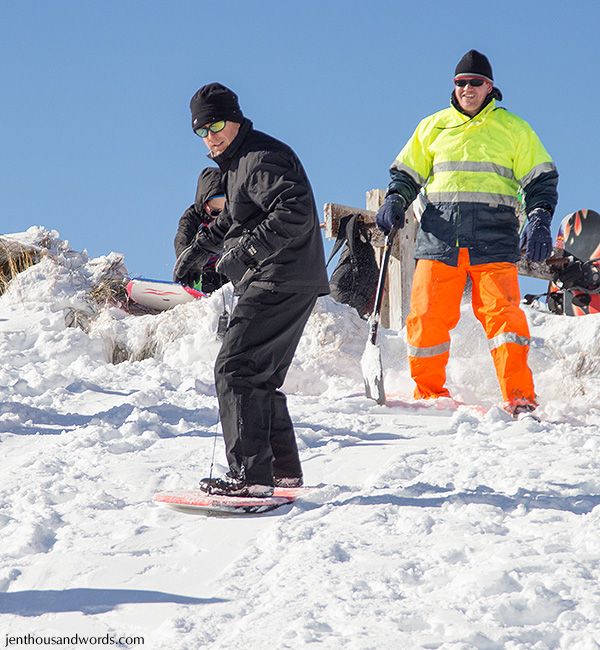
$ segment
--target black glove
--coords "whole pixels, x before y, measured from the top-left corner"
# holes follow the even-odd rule
[[[173,271],[173,278],[174,282],[187,283],[190,279],[192,273],[196,273],[195,278],[199,275],[198,270],[203,268],[204,266],[220,249],[211,239],[209,229],[204,229],[198,232],[191,244],[182,251],[177,258]]]
[[[267,246],[254,235],[245,235],[239,240],[237,244],[224,253],[217,263],[215,269],[219,273],[226,275],[232,282],[236,286],[245,284],[248,279],[257,271],[260,265],[272,252]]]
[[[555,273],[554,278],[554,283],[562,289],[596,293],[600,287],[600,269],[590,262],[584,263],[578,260],[573,259],[570,263],[561,270]]]
[[[196,283],[201,279],[202,272],[194,268],[188,272],[182,277],[181,277],[179,281],[182,285],[193,288]]]
[[[398,193],[392,193],[387,196],[384,202],[379,209],[376,216],[376,225],[383,233],[387,235],[397,223],[397,228],[403,228],[405,221],[405,209],[404,200]]]
[[[547,210],[543,208],[535,208],[529,213],[527,222],[521,234],[519,244],[521,249],[525,251],[526,258],[533,262],[540,262],[546,260],[550,255],[552,251],[552,239],[550,230],[550,226],[552,219],[552,214]]]

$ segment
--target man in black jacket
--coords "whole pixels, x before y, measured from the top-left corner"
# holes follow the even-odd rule
[[[274,486],[302,486],[302,474],[295,437],[284,394],[280,391],[304,328],[318,296],[329,292],[322,241],[314,198],[307,176],[298,158],[289,146],[253,128],[252,122],[243,116],[236,94],[221,84],[211,83],[201,88],[191,99],[192,128],[204,141],[210,152],[209,156],[222,170],[226,197],[226,208],[212,225],[198,234],[192,245],[179,256],[174,269],[174,279],[179,282],[191,266],[216,254],[222,254],[216,270],[228,276],[233,283],[239,298],[215,365],[215,379],[229,471],[223,478],[201,480],[201,488],[211,493],[238,496],[270,496]]]
[[[187,247],[191,245],[199,231],[214,221],[224,208],[225,200],[221,171],[214,167],[206,167],[199,175],[196,192],[195,201],[183,214],[180,218],[174,241],[175,253],[178,258]],[[205,293],[209,294],[223,286],[229,280],[225,276],[215,271],[215,266],[219,256],[215,256],[200,267],[192,266],[185,277],[180,278],[181,283],[190,287],[198,288]]]

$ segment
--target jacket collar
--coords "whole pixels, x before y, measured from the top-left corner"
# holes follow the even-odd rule
[[[496,104],[496,98],[493,92],[488,95],[482,106],[478,112],[473,116],[469,116],[460,106],[457,100],[454,92],[452,92],[451,97],[451,105],[460,113],[471,119],[481,115],[494,109]],[[489,107],[493,107],[490,109]]]
[[[248,134],[253,128],[252,122],[248,119],[244,118],[240,126],[240,128],[236,136],[224,152],[214,157],[209,152],[208,157],[218,164],[219,168],[224,172],[228,170],[240,147],[246,138]]]
[[[447,128],[455,128],[459,126],[462,126],[473,123],[474,124],[479,123],[497,108],[495,99],[490,99],[480,110],[480,111],[473,116],[469,116],[460,109],[461,108],[452,101],[451,102],[451,109],[453,109],[463,117],[467,117],[469,119],[464,120],[460,123],[450,127],[444,127]]]

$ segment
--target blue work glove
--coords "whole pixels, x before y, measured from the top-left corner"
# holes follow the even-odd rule
[[[215,269],[219,273],[226,275],[236,287],[244,285],[259,267],[260,263],[273,252],[254,235],[245,235],[235,245],[224,253],[217,263]]]
[[[521,234],[519,245],[521,250],[525,250],[526,257],[529,261],[536,262],[540,262],[545,260],[550,256],[553,246],[550,228],[552,217],[551,213],[547,210],[543,208],[535,208],[529,213],[527,222]]]
[[[376,214],[376,225],[386,236],[397,223],[398,228],[403,228],[405,221],[405,211],[404,200],[398,193],[394,193],[388,195]]]

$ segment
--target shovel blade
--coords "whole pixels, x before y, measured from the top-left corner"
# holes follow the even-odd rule
[[[383,369],[381,359],[380,347],[369,340],[366,345],[364,352],[361,359],[361,366],[365,387],[365,391],[367,398],[375,400],[380,405],[385,404],[385,393],[383,379]]]

